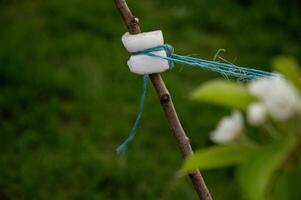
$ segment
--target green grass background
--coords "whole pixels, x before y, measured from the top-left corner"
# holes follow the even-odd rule
[[[116,156],[115,149],[126,137],[136,117],[142,78],[129,72],[126,63],[129,55],[124,49],[119,39],[126,30],[112,0],[56,0],[0,0],[0,199],[130,199],[198,199],[188,178],[176,178],[176,172],[181,166],[181,156],[169,131],[161,108],[152,86],[149,87],[144,114],[135,140],[126,154],[120,157]],[[147,31],[162,29],[164,33],[166,42],[172,44],[180,55],[195,54],[207,59],[212,59],[216,51],[221,47],[227,50],[223,57],[238,65],[255,67],[268,70],[271,58],[284,54],[301,59],[301,3],[297,0],[201,0],[128,0],[129,4],[134,13],[140,18],[142,30]],[[186,131],[190,138],[194,149],[202,148],[211,145],[207,135],[215,126],[219,118],[229,111],[215,107],[189,101],[188,94],[204,81],[222,76],[202,70],[198,70],[178,65],[175,69],[162,75],[171,93],[180,118]],[[215,200],[241,199],[236,181],[233,177],[233,169],[206,171],[204,175]]]

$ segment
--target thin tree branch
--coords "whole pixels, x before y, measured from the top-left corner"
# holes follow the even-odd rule
[[[159,74],[151,74],[150,78],[155,89],[159,97],[160,101],[165,113],[166,118],[173,135],[177,142],[179,148],[180,148],[182,155],[184,159],[193,154],[189,139],[186,135],[183,129],[178,117],[170,95],[166,87],[164,82]],[[115,3],[128,29],[131,34],[137,34],[141,32],[139,25],[139,19],[133,15],[127,5],[126,0],[115,0]],[[211,196],[203,178],[199,170],[197,170],[189,174],[189,176],[200,199],[205,200],[212,200]]]

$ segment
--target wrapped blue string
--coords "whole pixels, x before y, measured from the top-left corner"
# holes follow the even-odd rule
[[[241,67],[231,64],[218,62],[216,61],[217,55],[215,55],[214,61],[211,61],[199,58],[192,57],[188,56],[184,56],[175,54],[172,45],[165,44],[160,46],[133,53],[133,55],[147,55],[149,56],[167,60],[169,63],[169,69],[173,68],[175,63],[182,64],[198,68],[206,69],[212,71],[219,73],[225,76],[232,76],[240,79],[241,80],[248,80],[257,79],[261,77],[265,77],[269,78],[282,76],[280,74],[274,73],[264,71],[251,68],[247,68]],[[119,155],[123,153],[127,150],[128,146],[135,136],[137,128],[139,124],[143,111],[144,107],[144,103],[147,89],[147,84],[149,79],[149,75],[144,75],[143,85],[141,93],[140,103],[137,117],[135,122],[127,138],[116,150]],[[162,51],[162,50],[166,51],[166,58],[155,54],[152,52]]]

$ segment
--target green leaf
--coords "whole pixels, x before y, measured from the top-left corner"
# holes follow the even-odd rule
[[[186,174],[198,168],[203,170],[210,169],[220,168],[239,164],[245,161],[253,154],[256,149],[254,146],[243,144],[233,144],[229,145],[216,146],[206,149],[197,151],[196,153],[187,159],[186,159],[180,172],[182,174]]]
[[[299,68],[300,67],[297,60],[295,58],[287,56],[278,56],[272,60],[272,66],[274,70],[279,72],[285,76],[288,79],[300,90],[301,90],[301,72]]]
[[[266,146],[257,152],[253,156],[249,161],[244,163],[238,170],[238,178],[242,193],[244,197],[248,200],[266,200],[265,195],[266,195],[266,191],[275,172],[279,169],[286,158],[287,154],[291,151],[292,147],[293,147],[292,142],[284,142],[280,143],[277,143]]]
[[[280,174],[278,178],[276,180],[275,186],[273,189],[273,197],[270,199],[277,200],[300,200],[301,198],[301,192],[300,188],[301,182],[301,167],[297,167],[292,169],[286,170]]]
[[[238,108],[244,110],[245,110],[250,103],[254,100],[252,96],[249,93],[247,89],[244,85],[240,83],[220,80],[215,80],[206,83],[202,85],[194,91],[191,95],[191,99],[195,100],[209,103],[221,106],[233,108]]]

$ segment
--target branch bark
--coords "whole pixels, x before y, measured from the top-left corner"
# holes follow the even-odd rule
[[[183,129],[178,117],[170,95],[166,87],[164,82],[159,74],[150,74],[150,78],[159,98],[165,114],[167,120],[172,133],[175,139],[184,159],[193,154],[189,139],[186,135],[184,129]],[[128,30],[132,34],[136,34],[140,33],[139,19],[133,15],[127,5],[126,0],[115,0],[115,3],[119,11]],[[207,187],[203,178],[199,170],[197,170],[189,174],[189,176],[200,199],[205,200],[212,200],[212,198]]]

